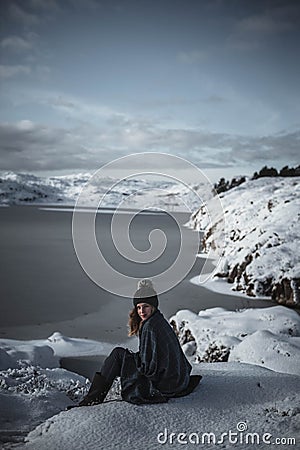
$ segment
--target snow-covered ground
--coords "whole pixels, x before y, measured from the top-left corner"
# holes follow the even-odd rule
[[[101,405],[64,411],[67,405],[79,399],[88,389],[89,383],[85,378],[60,368],[58,361],[61,356],[105,355],[110,351],[111,345],[89,340],[68,338],[56,332],[46,340],[30,341],[0,340],[0,411],[0,435],[4,448],[14,448],[14,441],[25,450],[73,450],[146,449],[194,447],[207,448],[214,447],[207,442],[216,442],[217,448],[270,448],[269,444],[294,438],[299,445],[300,439],[300,395],[299,391],[300,373],[300,318],[296,312],[282,306],[262,309],[253,309],[233,312],[218,308],[209,309],[196,314],[186,311],[180,311],[170,320],[176,324],[183,347],[193,366],[193,373],[200,373],[203,378],[198,388],[189,396],[179,399],[171,399],[167,404],[137,406],[120,401],[119,384],[115,383],[106,402]],[[226,353],[230,362],[199,362],[204,361],[220,361]],[[132,339],[132,346],[136,347],[136,339]]]
[[[299,377],[274,373],[258,367],[228,363],[226,367],[220,364],[205,364],[197,369],[204,377],[198,389],[187,398],[169,400],[169,404],[136,406],[121,402],[113,402],[91,407],[74,409],[68,412],[63,412],[49,419],[30,433],[23,448],[33,450],[72,450],[76,449],[85,450],[137,450],[141,448],[148,450],[156,450],[160,448],[177,449],[186,446],[186,448],[236,448],[244,450],[248,448],[267,449],[278,439],[282,442],[292,439],[299,443],[299,395],[297,391],[299,384]],[[209,446],[208,442],[217,443]]]
[[[110,207],[115,208],[121,206],[125,208],[160,208],[170,210],[182,210],[191,212],[198,208],[201,201],[207,199],[211,194],[209,186],[205,185],[205,192],[202,184],[192,184],[188,186],[166,177],[155,178],[150,176],[146,177],[134,177],[121,180],[110,177],[96,177],[91,173],[46,177],[39,177],[34,175],[10,172],[0,174],[0,205],[56,204],[74,206],[83,188],[85,189],[84,201],[87,207],[97,205],[101,199],[101,207]]]
[[[204,205],[191,216],[189,226],[204,231],[204,251],[212,247],[223,248],[223,255],[216,270],[217,275],[226,279],[231,284],[232,289],[251,296],[269,296],[281,303],[292,305],[299,303],[300,293],[300,257],[299,253],[300,241],[300,181],[299,177],[286,178],[279,177],[271,178],[267,177],[248,181],[237,187],[220,195],[225,221],[225,234],[223,227],[223,222],[219,216],[213,217],[211,223]]]

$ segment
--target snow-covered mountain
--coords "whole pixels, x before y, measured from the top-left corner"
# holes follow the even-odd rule
[[[133,208],[150,207],[172,210],[185,210],[192,211],[199,207],[200,200],[199,191],[201,191],[201,199],[205,199],[212,194],[206,185],[205,190],[202,184],[194,184],[188,187],[182,183],[174,181],[167,177],[159,179],[149,178],[129,178],[122,180],[110,177],[97,177],[90,173],[85,173],[70,175],[46,177],[40,177],[29,174],[6,172],[0,174],[0,205],[41,204],[60,204],[74,206],[83,188],[85,188],[84,202],[86,206],[96,206],[101,199],[101,207],[129,207]]]
[[[300,292],[300,222],[299,218],[300,210],[300,177],[266,177],[255,180],[249,180],[237,187],[220,195],[225,221],[225,234],[223,227],[223,222],[219,216],[214,217],[211,224],[206,211],[206,206],[202,207],[192,215],[189,225],[196,229],[204,230],[203,246],[205,251],[212,247],[223,247],[223,255],[217,268],[218,277],[222,277],[232,284],[232,289],[245,293],[250,296],[268,296],[281,303],[292,305],[299,304]]]
[[[52,182],[48,179],[47,181],[33,175],[27,174],[19,174],[11,172],[6,172],[0,175],[0,205],[25,204],[37,202],[39,203],[50,202],[55,202],[67,201],[67,199],[61,185],[57,181],[59,180],[52,180]]]

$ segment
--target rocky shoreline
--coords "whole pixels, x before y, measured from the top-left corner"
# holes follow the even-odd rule
[[[248,181],[219,196],[223,207],[223,217],[216,216],[209,220],[205,204],[192,215],[189,224],[192,228],[204,231],[202,244],[204,252],[217,249],[223,254],[216,271],[216,276],[226,279],[228,283],[232,284],[232,290],[244,293],[251,297],[266,296],[279,303],[291,307],[299,308],[300,302],[300,272],[299,243],[300,229],[298,217],[300,201],[298,191],[300,190],[299,177],[289,178],[265,178]]]

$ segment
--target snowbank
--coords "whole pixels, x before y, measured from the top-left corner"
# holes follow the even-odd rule
[[[204,205],[192,216],[188,225],[196,229],[204,230],[203,246],[205,251],[212,247],[223,248],[223,256],[217,270],[218,276],[226,278],[228,282],[232,284],[232,289],[245,293],[250,296],[271,296],[279,302],[291,305],[299,303],[300,287],[300,266],[299,249],[300,223],[299,219],[300,201],[300,177],[277,178],[264,178],[248,181],[220,196],[223,207],[223,212],[225,219],[225,239],[220,217],[214,217],[211,224]]]
[[[43,340],[21,341],[16,340],[0,339],[0,442],[17,442],[22,441],[28,432],[45,420],[64,409],[73,401],[78,402],[86,393],[90,384],[89,380],[79,375],[60,368],[59,363],[60,358],[64,357],[97,355],[100,359],[111,351],[113,345],[90,340],[65,337],[58,332],[54,332],[48,339]],[[118,388],[117,383],[112,390],[114,394]]]
[[[59,364],[59,359],[63,357],[72,356],[105,355],[109,353],[112,348],[112,344],[102,343],[97,341],[66,337],[57,331],[45,340],[40,340],[22,341],[7,339],[0,339],[0,370],[4,370],[8,368],[14,368],[21,361],[26,364],[36,365],[43,368],[57,367]]]
[[[170,321],[176,326],[183,347],[193,367],[193,373],[202,374],[203,378],[197,390],[187,397],[170,400],[168,404],[135,406],[121,401],[119,383],[117,379],[103,405],[65,411],[66,406],[79,401],[89,388],[90,382],[83,377],[54,366],[62,356],[106,355],[110,352],[112,345],[91,340],[68,338],[57,332],[47,339],[30,341],[0,340],[0,440],[4,449],[11,448],[17,443],[25,450],[64,450],[83,449],[87,450],[138,449],[142,446],[145,450],[158,449],[162,445],[166,448],[181,448],[185,441],[190,449],[195,444],[200,448],[211,448],[208,439],[216,440],[221,449],[233,447],[234,433],[238,433],[240,445],[234,443],[234,448],[245,450],[244,439],[259,439],[259,448],[264,449],[277,439],[293,438],[300,441],[299,415],[300,394],[298,389],[300,380],[300,319],[296,312],[282,306],[269,308],[233,311],[217,308],[200,311],[198,315],[187,310],[179,311]]]
[[[17,442],[22,441],[28,432],[45,420],[64,409],[72,400],[76,401],[83,396],[87,389],[87,382],[85,378],[60,368],[46,369],[20,362],[15,362],[15,368],[1,371],[0,386],[0,407],[1,411],[0,422],[0,444],[6,442]]]
[[[238,345],[234,347],[230,353],[229,361],[241,361],[253,364],[261,365],[276,371],[277,372],[300,374],[300,337],[294,337],[281,335],[279,336],[267,330],[256,331],[256,332],[249,336],[246,336],[244,340]]]
[[[295,374],[300,374],[300,317],[296,312],[283,306],[278,306],[262,309],[246,309],[242,311],[228,311],[222,308],[213,308],[201,311],[198,315],[190,311],[183,310],[179,311],[170,320],[187,355],[197,362],[234,361],[255,364],[280,372]]]

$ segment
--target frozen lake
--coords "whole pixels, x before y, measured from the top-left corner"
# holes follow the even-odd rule
[[[131,300],[111,294],[100,288],[85,274],[78,261],[74,250],[72,238],[72,210],[67,208],[40,208],[36,206],[13,206],[0,209],[1,270],[0,275],[0,337],[19,339],[30,339],[45,338],[57,330],[67,336],[82,337],[115,343],[125,341],[127,336],[127,322],[128,312],[132,306]],[[164,230],[168,237],[168,246],[155,265],[130,263],[120,257],[113,247],[110,237],[110,228],[113,211],[105,208],[98,216],[99,238],[103,252],[114,266],[129,276],[140,277],[150,277],[161,270],[165,270],[174,260],[178,252],[179,228],[169,214],[139,214],[134,222],[131,235],[133,244],[142,251],[147,247],[149,232],[156,227]],[[233,310],[241,308],[270,306],[274,303],[268,301],[248,299],[212,292],[201,286],[194,286],[189,280],[200,272],[203,263],[203,259],[197,259],[191,271],[179,285],[160,296],[160,308],[167,318],[176,313],[177,309],[189,309],[196,312],[202,309],[218,306]],[[176,218],[182,226],[188,218],[187,213],[175,213]],[[120,234],[125,233],[120,224]],[[195,233],[184,228],[185,233]]]

